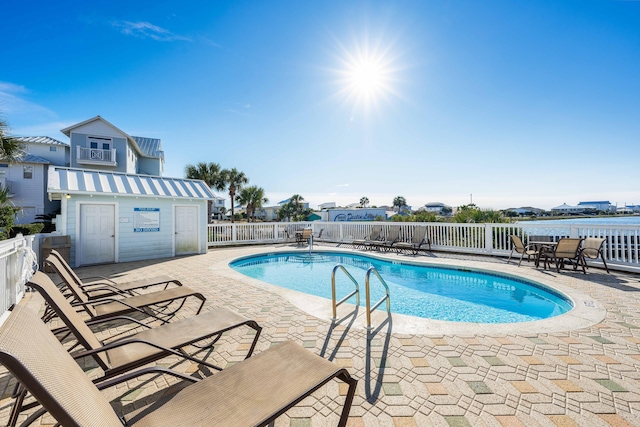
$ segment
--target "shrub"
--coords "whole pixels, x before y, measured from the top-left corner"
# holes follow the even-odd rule
[[[31,235],[40,233],[44,229],[45,223],[32,223],[30,224],[26,224],[14,225],[11,230],[11,236],[14,237],[18,234],[27,235]]]

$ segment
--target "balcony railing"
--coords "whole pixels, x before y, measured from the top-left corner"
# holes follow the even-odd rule
[[[78,146],[77,149],[77,162],[85,164],[102,165],[117,166],[116,157],[116,149],[108,149],[108,150],[93,148],[89,148]]]
[[[594,237],[605,238],[604,255],[610,268],[637,272],[640,267],[640,225],[536,224],[518,224],[430,223],[366,222],[317,222],[271,223],[209,224],[208,237],[208,246],[242,245],[293,242],[295,231],[311,227],[315,237],[323,230],[321,239],[313,240],[341,244],[349,244],[354,241],[368,238],[374,224],[382,225],[386,233],[391,225],[401,227],[401,240],[409,242],[415,227],[421,225],[427,227],[427,236],[430,240],[432,248],[437,251],[500,256],[509,256],[512,248],[509,235],[517,234],[527,241],[529,236],[547,236],[556,241],[563,237]],[[593,265],[601,264],[594,260]]]

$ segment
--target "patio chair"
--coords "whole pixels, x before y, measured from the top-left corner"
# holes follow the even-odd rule
[[[382,225],[373,225],[371,232],[368,238],[361,240],[354,240],[351,244],[354,249],[364,249],[373,242],[379,241],[381,239],[382,229]]]
[[[64,267],[73,278],[76,283],[82,284],[80,287],[90,300],[119,294],[124,294],[135,295],[140,290],[151,287],[162,286],[165,290],[171,285],[182,286],[181,282],[168,276],[155,276],[150,278],[126,282],[118,283],[112,280],[102,276],[90,277],[81,279],[62,256],[56,250],[52,249],[50,255],[57,258],[61,266]]]
[[[560,269],[563,268],[566,262],[572,263],[574,272],[578,266],[581,266],[584,274],[586,274],[585,262],[580,253],[582,238],[561,238],[555,246],[545,246],[541,248],[539,256],[544,260],[544,268],[546,269],[551,263],[555,263],[557,272],[560,272]]]
[[[108,318],[133,312],[141,312],[164,322],[175,315],[177,311],[181,308],[189,297],[195,297],[201,301],[196,314],[201,311],[206,299],[202,294],[186,286],[180,286],[133,296],[125,295],[119,295],[90,300],[83,291],[83,284],[76,274],[71,275],[67,269],[63,266],[58,258],[50,255],[46,258],[45,263],[54,269],[72,295],[76,305],[83,309],[93,320]]]
[[[396,242],[395,247],[398,252],[402,251],[411,252],[415,255],[420,251],[423,245],[428,245],[429,251],[431,251],[431,244],[430,240],[426,236],[426,226],[418,226],[414,228],[412,238],[410,242]]]
[[[101,381],[167,356],[174,355],[202,364],[217,370],[221,368],[200,359],[191,356],[181,349],[187,346],[212,337],[216,337],[207,347],[212,346],[223,333],[235,328],[246,326],[255,330],[256,334],[245,358],[251,357],[262,329],[256,322],[228,309],[221,307],[193,316],[155,327],[151,327],[134,319],[122,316],[114,318],[85,322],[75,310],[48,276],[41,272],[37,272],[27,284],[37,290],[66,326],[54,332],[70,331],[78,342],[85,350],[76,353],[73,358],[92,357],[103,371],[103,376],[95,381]],[[106,343],[99,340],[88,326],[107,322],[112,322],[117,319],[125,320],[147,329],[134,334],[121,337]]]
[[[605,238],[586,238],[582,243],[581,253],[582,259],[586,266],[586,258],[597,260],[599,256],[605,267],[606,271],[610,274],[608,267],[606,263],[605,256],[603,251],[603,247],[606,240]]]
[[[388,252],[394,249],[394,245],[398,242],[400,237],[401,227],[399,226],[391,226],[384,240],[373,242],[372,241],[370,245],[371,249],[379,249],[383,251]]]
[[[308,228],[304,228],[301,232],[296,232],[296,241],[298,245],[305,244],[303,243],[308,243],[312,235],[312,229]]]
[[[335,378],[349,384],[338,426],[342,427],[346,425],[357,383],[346,370],[291,342],[282,343],[251,358],[238,363],[210,377],[201,380],[162,368],[151,368],[133,372],[98,385],[93,384],[87,376],[34,313],[20,304],[13,311],[0,329],[0,361],[42,406],[26,420],[25,424],[31,423],[47,412],[60,424],[68,427],[101,425],[108,426],[266,426],[313,392]],[[163,373],[194,382],[172,395],[163,397],[138,411],[120,417],[100,391],[146,373]]]
[[[527,261],[529,262],[532,256],[537,258],[539,254],[539,251],[530,245],[525,246],[522,241],[520,237],[516,235],[510,235],[512,246],[511,252],[509,258],[507,262],[509,263],[513,255],[514,251],[521,255],[519,261],[518,266],[520,266],[524,256],[527,255]]]

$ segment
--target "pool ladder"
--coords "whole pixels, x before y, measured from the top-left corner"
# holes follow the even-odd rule
[[[386,310],[390,315],[390,294],[388,286],[375,267],[370,267],[367,271],[365,278],[366,315],[366,328],[369,330],[374,329],[371,325],[371,312],[378,308],[382,303],[386,301]],[[356,307],[360,306],[360,296],[359,285],[358,283],[342,264],[338,264],[333,268],[332,275],[332,310],[333,314],[332,321],[337,321],[337,307],[355,295],[356,297]],[[350,293],[339,301],[336,301],[336,294],[335,277],[338,270],[342,271],[354,284],[355,289]],[[383,285],[385,289],[385,295],[371,307],[370,288],[370,278],[371,274],[375,274],[378,279]]]

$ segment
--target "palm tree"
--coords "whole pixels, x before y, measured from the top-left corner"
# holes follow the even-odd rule
[[[247,218],[249,219],[253,218],[253,222],[255,222],[255,214],[256,210],[262,208],[263,203],[267,203],[268,199],[265,197],[265,193],[263,188],[256,186],[250,186],[241,189],[239,194],[237,197],[238,204],[239,203],[246,206]]]
[[[369,199],[365,196],[360,199],[360,204],[361,208],[365,208],[369,203]]]
[[[398,208],[398,211],[400,211],[405,207],[407,206],[406,200],[405,198],[401,196],[398,196],[394,198],[392,206]]]
[[[0,160],[9,163],[14,163],[22,157],[24,153],[24,144],[17,139],[8,135],[9,125],[0,116]]]
[[[236,192],[240,189],[243,185],[248,183],[248,179],[243,172],[239,171],[235,168],[229,169],[231,170],[225,169],[221,171],[223,181],[228,188],[230,198],[231,202],[231,216],[232,224],[234,221],[234,205]]]
[[[209,187],[214,188],[219,191],[224,190],[225,186],[220,165],[216,163],[199,162],[195,165],[189,164],[185,167],[185,174],[186,178],[203,180]],[[212,222],[212,210],[213,200],[208,200],[208,222]]]

